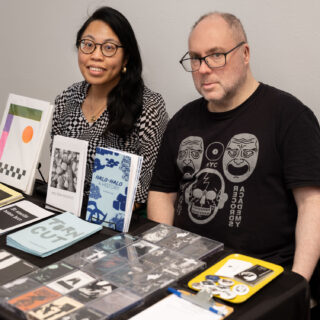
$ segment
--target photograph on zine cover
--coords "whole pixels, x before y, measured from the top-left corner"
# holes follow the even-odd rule
[[[43,284],[40,283],[30,278],[26,277],[21,277],[3,285],[3,286],[0,287],[0,297],[4,297],[9,298],[14,297],[26,292],[34,289],[43,285]]]
[[[124,258],[117,255],[111,254],[99,260],[94,263],[91,263],[84,266],[82,270],[86,271],[87,272],[96,276],[102,276],[128,263],[128,260]]]
[[[134,279],[124,286],[131,290],[141,297],[144,297],[164,287],[177,280],[177,277],[172,275],[168,273],[163,272],[163,269],[160,267],[149,272],[142,274],[138,279]]]
[[[124,311],[138,304],[142,301],[141,297],[128,290],[124,288],[119,288],[111,293],[101,298],[94,301],[89,306],[105,313],[109,316],[114,316],[119,313]]]
[[[95,246],[90,246],[90,247],[75,253],[63,259],[63,261],[71,265],[76,267],[81,268],[90,263],[93,263],[106,256],[107,254],[108,253],[100,249]]]
[[[79,153],[74,151],[66,150],[58,148],[55,148],[53,152],[53,162],[52,166],[50,186],[54,188],[65,190],[72,192],[76,192],[77,183],[77,179],[79,160]]]
[[[118,287],[112,284],[108,281],[107,280],[99,279],[74,291],[69,294],[69,296],[80,302],[84,304],[86,304],[94,300],[111,293],[111,292],[117,288]]]
[[[181,277],[206,265],[203,261],[192,259],[193,258],[182,257],[178,258],[178,257],[165,265],[163,265],[163,272],[168,273],[172,275],[180,278]]]
[[[201,259],[205,257],[210,254],[212,254],[215,252],[222,250],[224,246],[221,242],[211,239],[203,237],[199,237],[201,238],[194,240],[191,244],[186,246],[179,250],[177,251],[180,253],[192,258],[197,259]]]
[[[175,232],[176,228],[165,224],[158,224],[158,225],[145,232],[141,234],[142,239],[146,240],[153,243],[156,243],[166,238]]]
[[[132,281],[132,282],[139,283],[140,280],[143,279],[145,274],[151,272],[151,270],[156,268],[157,266],[147,261],[148,262],[144,262],[136,261],[138,262],[128,264],[121,267],[105,275],[104,279],[105,278],[118,285],[119,286],[123,286]]]
[[[160,247],[156,245],[143,240],[139,240],[141,241],[134,242],[131,246],[127,247],[128,248],[133,247],[135,250],[137,258],[138,257],[142,256],[150,252],[157,250]]]
[[[31,278],[42,283],[45,283],[51,281],[60,277],[74,270],[74,267],[63,262],[58,262],[38,270],[30,274]]]
[[[198,235],[181,229],[177,229],[175,233],[171,234],[169,237],[165,238],[157,243],[159,244],[173,250],[178,250],[190,244],[196,240],[197,239],[201,238],[202,237]]]
[[[66,294],[81,287],[86,285],[91,282],[95,281],[95,278],[92,277],[88,274],[80,270],[71,273],[65,276],[47,284],[47,286],[60,293],[65,295]]]
[[[23,311],[28,311],[38,307],[44,304],[54,300],[62,296],[61,295],[61,294],[51,289],[44,286],[42,286],[42,287],[29,291],[24,294],[14,298],[10,300],[8,300],[8,303]]]
[[[74,311],[84,306],[79,302],[66,296],[61,298],[60,298],[33,310],[29,312],[28,317],[30,314],[30,318],[35,319],[39,319],[53,320],[61,318],[61,317],[73,312]]]
[[[107,316],[103,313],[94,309],[90,308],[83,307],[83,308],[76,310],[76,311],[57,319],[58,320],[99,320],[107,318],[105,317]]]
[[[103,250],[108,253],[113,253],[119,249],[127,246],[140,239],[138,238],[140,237],[132,236],[133,235],[123,233],[123,234],[116,235],[109,238],[94,245],[96,247]]]
[[[169,249],[161,247],[160,247],[156,250],[152,251],[145,255],[140,258],[139,261],[152,263],[158,266],[161,265],[165,265],[167,264],[176,258],[177,254],[173,251]]]

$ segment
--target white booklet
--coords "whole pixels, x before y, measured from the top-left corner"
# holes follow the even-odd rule
[[[58,136],[54,136],[51,158],[48,185],[46,203],[48,208],[54,208],[55,210],[66,211],[70,212],[79,217],[81,213],[85,175],[87,156],[88,141],[56,135]]]
[[[38,206],[33,203],[25,200],[19,202],[5,206],[0,209],[0,235],[7,232],[34,222],[47,217],[53,215],[53,213],[42,208]]]
[[[136,190],[139,179],[141,167],[143,159],[141,156],[110,148],[97,147],[96,150],[93,172],[86,216],[86,220],[123,232],[127,232],[129,228],[135,198]]]
[[[0,182],[7,184],[21,190],[25,193],[30,195],[33,191],[36,170],[39,160],[41,150],[47,129],[51,120],[53,110],[53,106],[48,102],[17,95],[10,94],[7,103],[2,119],[0,129]]]

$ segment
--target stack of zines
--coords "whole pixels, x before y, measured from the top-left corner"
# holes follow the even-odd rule
[[[23,198],[23,197],[22,193],[16,191],[0,183],[0,207],[11,203],[19,200]]]
[[[64,213],[41,222],[7,236],[7,245],[37,256],[45,257],[57,252],[85,238],[102,229],[102,226],[87,222],[79,218],[68,212]]]

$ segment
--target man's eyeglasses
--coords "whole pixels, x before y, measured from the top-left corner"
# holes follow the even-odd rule
[[[90,54],[94,52],[98,44],[99,46],[100,44],[100,48],[103,55],[107,57],[111,57],[115,55],[118,49],[119,48],[123,48],[123,46],[111,42],[97,43],[91,40],[87,39],[83,39],[79,41],[79,47],[81,51],[85,54]]]
[[[210,69],[223,67],[226,63],[226,59],[227,55],[239,47],[246,43],[246,42],[242,41],[237,45],[233,48],[227,52],[224,53],[218,52],[202,57],[197,58],[195,57],[190,57],[189,52],[188,52],[183,56],[179,62],[187,72],[195,72],[199,70],[202,62],[203,60],[207,65]]]

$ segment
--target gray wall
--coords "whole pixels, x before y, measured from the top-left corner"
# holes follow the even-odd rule
[[[191,26],[200,15],[214,10],[230,12],[236,14],[244,24],[251,47],[251,67],[257,80],[276,86],[295,95],[313,110],[320,120],[320,108],[319,104],[320,92],[319,86],[320,82],[320,0],[197,0],[108,0],[0,0],[1,55],[0,90],[0,114],[1,116],[9,93],[13,93],[54,102],[55,96],[72,83],[82,79],[77,64],[77,56],[74,44],[76,32],[89,14],[102,5],[109,5],[121,11],[131,23],[135,31],[140,47],[144,64],[144,78],[147,85],[152,89],[161,93],[166,101],[168,112],[172,116],[183,104],[199,96],[194,88],[190,74],[183,71],[178,61],[187,50],[187,39]],[[48,136],[41,157],[44,173],[47,177],[49,161]]]

